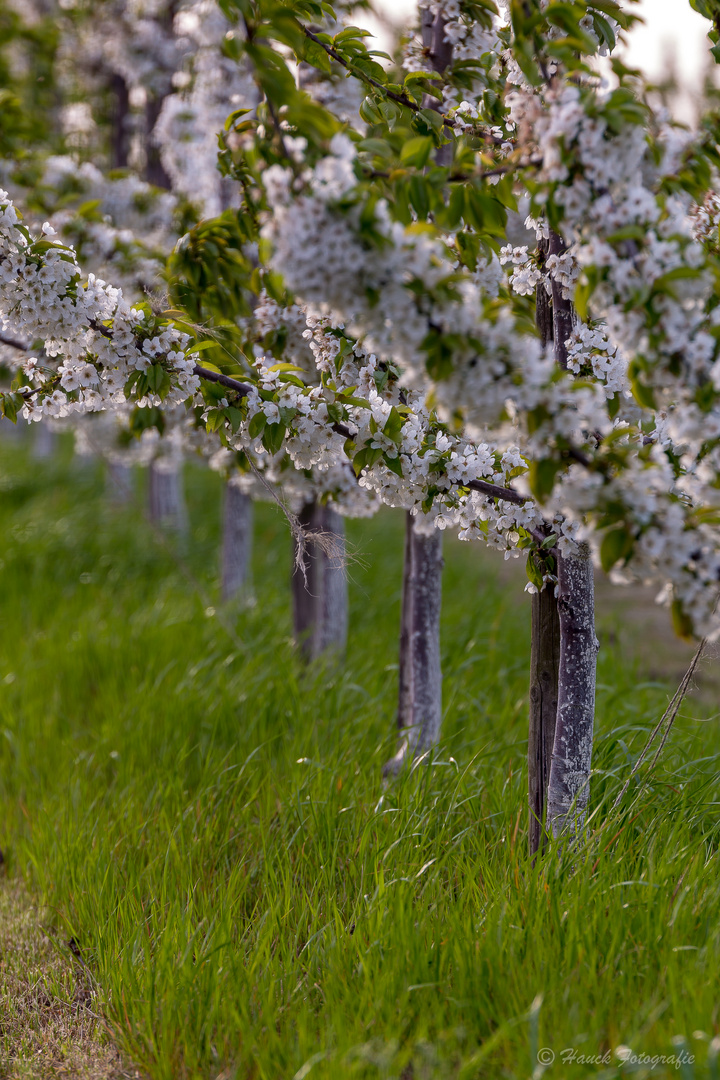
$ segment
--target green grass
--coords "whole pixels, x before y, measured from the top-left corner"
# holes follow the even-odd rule
[[[436,760],[384,789],[380,767],[393,750],[402,521],[398,514],[349,525],[349,536],[365,565],[352,565],[350,657],[344,667],[304,670],[291,650],[289,610],[289,538],[277,509],[258,509],[254,565],[256,605],[230,613],[234,636],[221,625],[216,576],[220,484],[199,468],[187,471],[192,527],[184,573],[135,510],[114,509],[105,498],[100,469],[78,470],[66,450],[49,466],[32,463],[22,443],[0,442],[0,804],[9,874],[23,875],[53,912],[60,940],[74,938],[99,987],[99,1002],[124,1058],[156,1078],[456,1078],[541,1076],[536,1050],[551,1047],[559,1057],[545,1077],[622,1076],[614,1050],[625,1044],[638,1054],[673,1055],[684,1046],[694,1065],[659,1065],[651,1075],[717,1077],[711,1041],[720,1031],[720,904],[717,723],[699,723],[703,707],[693,701],[645,790],[634,784],[623,810],[602,830],[603,814],[667,700],[668,686],[646,681],[626,652],[601,633],[593,831],[584,853],[528,864],[525,807],[528,598],[501,581],[499,561],[469,545],[447,543],[444,585],[443,640],[445,736]],[[565,1047],[593,1057],[611,1051],[607,1064],[560,1063]]]

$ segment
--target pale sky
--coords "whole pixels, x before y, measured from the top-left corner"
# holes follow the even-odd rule
[[[651,79],[661,78],[667,65],[667,54],[674,54],[679,78],[687,88],[688,96],[681,108],[683,119],[690,119],[692,112],[690,97],[694,89],[700,86],[707,61],[709,43],[705,36],[710,23],[691,8],[688,0],[642,0],[639,4],[627,7],[643,18],[645,24],[637,26],[628,36],[627,64],[643,69]],[[390,19],[401,24],[410,18],[417,5],[415,0],[378,0],[378,6]]]
[[[705,35],[711,24],[690,7],[688,0],[642,0],[635,12],[643,17],[645,24],[634,28],[629,35],[628,61],[631,65],[643,68],[651,78],[662,75],[667,52],[674,53],[677,59],[678,72],[682,80],[691,85],[697,85],[702,76],[710,44]]]

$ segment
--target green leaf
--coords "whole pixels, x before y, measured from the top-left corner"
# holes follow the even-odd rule
[[[592,291],[592,287],[587,279],[581,279],[576,286],[574,301],[575,307],[579,318],[581,322],[587,321],[588,308],[588,304]]]
[[[230,423],[233,434],[236,434],[243,419],[241,410],[240,410],[233,406],[229,406],[225,410],[226,417]]]
[[[633,395],[638,404],[645,408],[656,409],[654,393],[652,388],[643,383],[637,377],[632,380],[631,386]]]
[[[438,72],[432,71],[414,71],[406,74],[403,85],[408,86],[417,81],[433,80],[442,81],[442,77]]]
[[[383,434],[395,443],[399,445],[402,437],[402,430],[405,419],[393,405],[383,428]]]
[[[153,393],[160,394],[166,381],[169,387],[169,377],[161,365],[157,364],[153,364],[147,369],[146,374],[147,383],[148,387]]]
[[[214,340],[206,340],[193,344],[190,351],[193,353],[200,352],[216,347],[218,343]],[[211,363],[204,363],[201,366],[208,370],[220,373],[220,369]]]
[[[336,399],[344,404],[367,409],[372,409],[371,403],[367,400],[353,395],[343,394],[338,394]]]
[[[360,117],[369,125],[373,125],[381,123],[383,118],[376,102],[373,97],[367,96],[360,105],[359,112]]]
[[[690,640],[694,637],[692,621],[685,611],[681,602],[677,599],[672,601],[671,610],[671,614],[673,626],[677,635],[684,640]]]
[[[303,59],[309,64],[317,69],[330,73],[332,69],[329,56],[319,43],[307,38],[305,46]]]
[[[533,494],[541,503],[551,494],[555,483],[555,477],[561,466],[555,461],[551,459],[543,459],[531,462],[529,472],[529,484]]]
[[[246,108],[240,108],[242,109],[237,109],[230,113],[225,122],[224,129],[225,131],[229,131],[234,125],[236,120],[252,111]]]
[[[226,417],[224,409],[217,408],[209,411],[206,418],[206,430],[211,433],[216,432],[221,429],[224,425]]]
[[[402,464],[399,456],[393,458],[386,453],[383,454],[383,459],[388,469],[401,478],[403,477]]]
[[[600,559],[603,570],[607,573],[622,559],[626,558],[632,549],[633,545],[632,535],[624,525],[607,531],[602,540],[600,551]]]
[[[434,145],[433,140],[427,136],[415,136],[407,141],[402,148],[401,153],[401,161],[403,165],[420,168],[424,167],[427,162]]]
[[[383,456],[383,450],[369,446],[363,446],[353,458],[353,466],[356,476],[359,476],[363,468],[367,467],[371,467],[379,461]]]
[[[262,437],[262,443],[266,450],[271,454],[277,454],[282,448],[287,428],[284,423],[278,423],[266,423]]]
[[[541,592],[543,588],[543,566],[542,562],[535,553],[529,553],[526,563],[526,574],[530,582]]]
[[[0,410],[3,416],[14,423],[16,423],[18,410],[18,403],[17,399],[20,395],[5,393],[0,396]]]
[[[411,204],[417,213],[418,219],[422,221],[426,220],[429,213],[430,205],[427,182],[423,176],[416,174],[411,176],[408,185],[409,196]]]
[[[257,438],[261,433],[265,427],[267,419],[264,413],[261,411],[254,414],[248,425],[248,433],[250,438],[253,439]]]
[[[593,16],[593,21],[596,34],[599,36],[602,42],[607,45],[610,50],[614,49],[616,44],[616,37],[611,25],[608,20],[598,13],[594,11]]]
[[[387,142],[380,138],[368,138],[360,141],[357,145],[358,150],[369,153],[387,159],[393,158],[393,149]]]

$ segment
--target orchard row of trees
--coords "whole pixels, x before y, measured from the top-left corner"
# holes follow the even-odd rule
[[[345,638],[347,618],[342,562],[342,516],[368,515],[384,504],[407,513],[399,698],[400,744],[388,772],[429,751],[439,737],[442,712],[439,631],[442,530],[525,559],[532,604],[529,753],[530,846],[585,827],[591,771],[597,642],[594,625],[593,562],[620,582],[651,581],[661,587],[680,635],[715,636],[720,565],[720,223],[718,116],[709,112],[695,131],[674,124],[613,50],[634,19],[632,3],[599,0],[420,0],[415,26],[394,58],[369,48],[363,6],[299,0],[105,0],[14,8],[5,2],[6,43],[0,55],[4,117],[0,204],[0,333],[12,383],[1,396],[3,414],[13,420],[64,419],[120,465],[138,454],[171,460],[190,448],[228,476],[228,563],[242,579],[252,497],[285,498],[296,542],[296,624],[310,656]],[[720,0],[692,0],[709,22],[713,56],[720,48]]]

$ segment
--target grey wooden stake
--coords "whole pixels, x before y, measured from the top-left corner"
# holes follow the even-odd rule
[[[111,501],[118,505],[126,504],[132,501],[134,491],[132,467],[115,459],[107,461],[106,484],[106,492]]]
[[[294,541],[292,578],[293,615],[295,639],[305,660],[310,661],[331,653],[343,654],[346,648],[348,627],[348,595],[344,520],[331,506],[313,502],[304,506],[298,516],[301,525],[306,532],[322,534],[321,543],[307,542],[302,555],[302,568],[297,566],[297,541]]]
[[[556,724],[559,662],[560,658],[560,629],[558,607],[552,586],[532,596],[531,623],[530,698],[528,751],[529,805],[529,852],[532,857],[543,847],[546,801]]]
[[[442,534],[438,529],[429,535],[420,534],[415,527],[415,519],[408,513],[406,517],[406,531],[400,642],[398,719],[399,745],[396,754],[385,764],[384,771],[386,775],[396,774],[409,759],[419,757],[439,741],[442,718],[442,680],[440,646],[440,627],[442,572]]]
[[[153,524],[165,526],[183,536],[187,533],[188,523],[184,496],[182,467],[161,461],[152,462],[149,468],[148,489],[148,499],[149,517]]]
[[[593,566],[589,546],[581,542],[577,555],[560,556],[558,562],[559,593],[560,653],[557,717],[548,789],[547,826],[555,838],[568,833],[574,838],[579,836],[583,828],[588,801],[592,757],[596,675],[596,662],[598,643],[595,631]]]
[[[252,549],[253,519],[253,508],[252,499],[240,489],[238,485],[231,480],[225,484],[223,508],[222,562],[221,571],[221,591],[223,601],[228,601],[239,594],[248,590]]]

